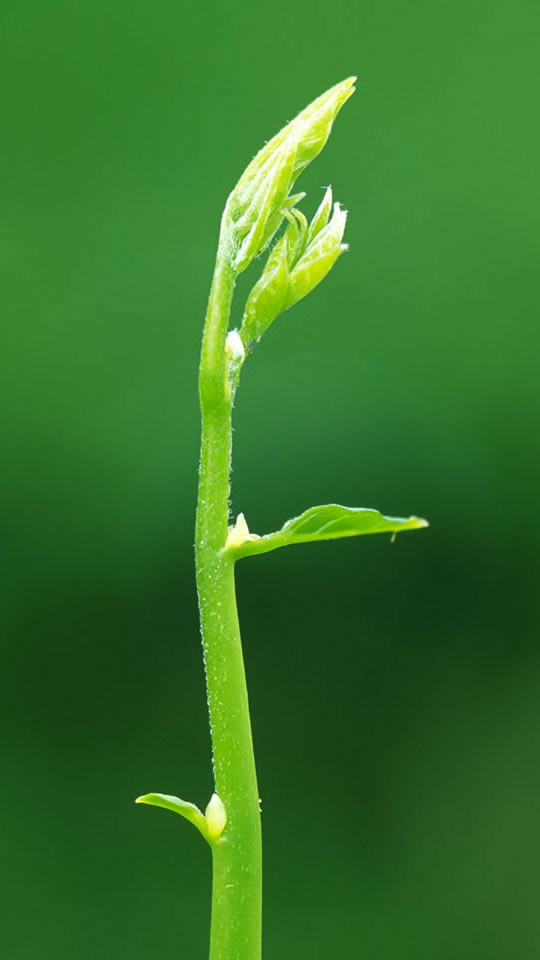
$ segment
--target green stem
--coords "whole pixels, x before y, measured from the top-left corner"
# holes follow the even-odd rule
[[[202,434],[196,532],[196,570],[214,763],[215,789],[225,807],[227,822],[223,835],[213,842],[213,882],[210,960],[260,960],[261,950],[262,865],[259,802],[248,701],[234,584],[234,561],[222,553],[228,533],[232,430],[232,403],[225,343],[235,278],[228,253],[220,242],[204,332],[199,383],[202,420]]]

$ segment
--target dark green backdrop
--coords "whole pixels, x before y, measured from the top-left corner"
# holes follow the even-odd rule
[[[257,148],[311,99],[349,73],[358,73],[358,93],[339,116],[330,144],[301,180],[312,213],[328,181],[349,211],[349,250],[322,288],[276,323],[246,369],[237,404],[233,505],[261,533],[313,504],[330,500],[430,518],[427,532],[301,547],[241,563],[239,593],[264,815],[266,960],[529,960],[540,955],[540,660],[538,648],[538,360],[540,196],[539,72],[540,10],[537,0],[416,0],[191,4],[156,0],[3,0],[0,14],[3,109],[1,262],[6,401],[2,415],[3,566],[1,862],[1,951],[6,960],[137,960],[162,956],[205,960],[209,901],[209,856],[195,830],[164,812],[134,807],[133,797],[148,790],[172,791],[204,805],[212,788],[192,560],[198,441],[197,375],[198,347],[220,216],[226,195]]]

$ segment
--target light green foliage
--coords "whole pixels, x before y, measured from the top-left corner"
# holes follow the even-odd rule
[[[197,806],[189,802],[184,801],[175,796],[158,793],[150,793],[137,798],[136,803],[159,807],[172,811],[180,815],[197,827],[205,839],[209,841],[208,827],[205,816]]]
[[[373,509],[345,507],[337,504],[329,504],[310,508],[299,516],[286,522],[279,531],[262,536],[253,535],[248,529],[244,516],[240,514],[236,524],[231,530],[225,550],[236,558],[270,552],[280,547],[294,544],[356,536],[365,534],[386,533],[396,534],[402,531],[424,528],[429,525],[425,519],[414,516],[407,518],[388,517]]]
[[[315,507],[287,523],[277,532],[261,537],[250,533],[242,513],[232,529],[229,524],[233,400],[250,343],[259,339],[276,317],[310,293],[322,281],[342,252],[346,215],[328,189],[310,225],[297,206],[304,194],[290,195],[296,178],[325,145],[337,114],[354,90],[354,78],[349,78],[324,93],[286,126],[255,156],[229,197],[224,212],[202,344],[199,384],[202,424],[200,471],[196,529],[196,571],[214,762],[215,790],[204,815],[194,805],[164,794],[148,794],[137,801],[170,809],[194,823],[212,846],[213,880],[210,960],[261,960],[262,874],[260,808],[235,592],[234,571],[236,559],[290,544],[380,532],[394,533],[427,526],[422,519],[385,517],[376,510],[328,505]],[[261,276],[248,297],[240,330],[228,330],[235,280],[270,243],[285,219],[286,227],[271,250]]]
[[[336,202],[332,218],[328,223],[332,206],[332,190],[328,187],[322,202],[309,226],[303,213],[295,208],[284,213],[289,223],[287,229],[270,254],[261,277],[252,290],[247,302],[240,332],[245,347],[253,340],[258,340],[280,313],[290,308],[314,289],[324,278],[346,247],[342,242],[346,221],[346,214]]]
[[[213,793],[204,813],[195,805],[174,796],[158,793],[150,793],[137,798],[136,803],[159,807],[166,809],[178,814],[195,826],[210,845],[218,839],[222,834],[227,821],[225,808],[219,796]]]
[[[279,227],[286,209],[298,202],[298,198],[288,195],[297,177],[323,148],[330,134],[335,116],[353,92],[356,78],[352,77],[333,87],[311,104],[267,143],[248,166],[229,198],[224,213],[222,228],[222,242],[232,241],[234,267],[237,274],[246,269],[255,257],[265,249]]]

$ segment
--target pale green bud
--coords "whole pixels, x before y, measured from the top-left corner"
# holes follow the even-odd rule
[[[240,334],[246,344],[253,340],[258,340],[282,310],[288,286],[288,268],[286,252],[286,234],[278,242],[270,254],[264,270],[259,280],[252,290],[247,301],[241,330]]]
[[[291,270],[304,251],[306,245],[309,226],[305,216],[299,209],[295,209],[284,213],[289,222],[289,226],[285,234],[286,244],[286,252],[289,269]]]
[[[321,152],[327,141],[331,131],[334,120],[341,108],[354,92],[356,77],[352,76],[331,88],[310,104],[289,126],[296,127],[298,142],[294,173],[295,179],[316,156]]]
[[[288,139],[266,162],[259,171],[258,176],[252,180],[245,209],[240,214],[241,206],[235,210],[229,199],[227,206],[231,204],[232,216],[232,228],[237,246],[234,263],[237,274],[248,267],[251,262],[267,245],[278,228],[282,218],[281,210],[286,204],[294,165],[296,144]]]
[[[333,218],[328,222],[332,206],[332,193],[329,187],[310,225],[302,212],[296,209],[283,212],[290,224],[270,254],[263,273],[249,295],[239,335],[245,345],[260,338],[277,316],[303,298],[321,282],[346,247],[342,242],[347,216],[338,203],[334,204]]]
[[[340,204],[336,203],[331,221],[314,237],[313,241],[306,246],[305,250],[290,273],[286,296],[283,305],[283,309],[288,309],[313,290],[324,278],[330,270],[340,255],[347,247],[341,242],[344,234],[347,214],[341,209]]]
[[[355,78],[351,77],[327,91],[312,103],[263,147],[249,165],[228,199],[224,214],[223,229],[232,242],[234,267],[237,273],[242,272],[260,252],[264,250],[278,229],[285,212],[298,199],[289,196],[289,192],[298,176],[323,148],[330,134],[335,116],[354,91]]]
[[[211,841],[219,839],[226,825],[227,819],[225,808],[221,798],[214,792],[206,808],[205,812],[208,834]]]
[[[317,235],[327,224],[332,210],[333,200],[331,187],[328,187],[321,203],[312,220],[308,233],[307,244],[309,245]]]

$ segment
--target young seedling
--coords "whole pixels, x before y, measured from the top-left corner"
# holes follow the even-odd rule
[[[387,517],[375,510],[330,504],[307,509],[302,515],[286,522],[279,531],[262,536],[250,532],[243,514],[230,526],[229,511],[233,403],[244,361],[277,316],[295,305],[321,282],[345,249],[343,238],[347,216],[328,189],[310,224],[297,206],[305,194],[291,193],[296,179],[324,147],[337,114],[354,91],[354,76],[326,91],[269,141],[251,162],[227,200],[222,219],[216,261],[203,336],[199,383],[202,429],[196,532],[196,572],[213,752],[215,790],[204,814],[194,805],[171,795],[147,794],[136,801],[172,810],[193,823],[211,846],[213,862],[213,890],[209,960],[260,960],[262,883],[260,807],[235,592],[234,571],[236,560],[291,544],[384,532],[391,534],[427,526],[424,519]],[[235,280],[265,249],[270,248],[264,268],[247,299],[240,329],[228,331]]]

